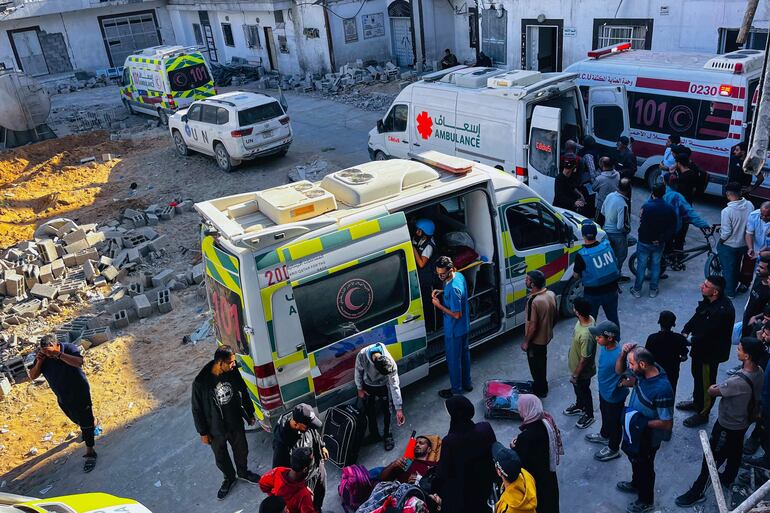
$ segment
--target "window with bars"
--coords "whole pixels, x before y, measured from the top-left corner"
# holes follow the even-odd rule
[[[261,48],[259,29],[259,25],[243,25],[245,39],[249,48]]]
[[[641,49],[650,50],[652,45],[652,39],[653,19],[594,19],[593,48],[599,48],[631,41],[633,49]]]
[[[645,49],[646,26],[616,26],[606,25],[601,27],[601,32],[599,36],[599,47],[604,47],[624,42],[631,41],[633,49]]]

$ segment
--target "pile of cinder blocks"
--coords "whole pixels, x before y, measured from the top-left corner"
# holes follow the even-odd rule
[[[380,64],[373,60],[365,62],[359,58],[353,63],[348,63],[340,67],[337,73],[316,74],[308,73],[304,75],[297,74],[281,77],[282,88],[298,90],[305,92],[317,91],[331,94],[348,91],[355,86],[365,84],[371,84],[378,81],[385,83],[390,81],[402,79],[406,80],[416,78],[412,72],[406,72],[402,74],[399,68],[389,61]]]

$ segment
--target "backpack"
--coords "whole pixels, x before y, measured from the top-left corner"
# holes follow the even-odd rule
[[[355,464],[343,468],[340,482],[338,486],[338,493],[341,499],[343,510],[347,513],[353,512],[368,499],[372,492],[373,486],[368,470],[364,466]]]

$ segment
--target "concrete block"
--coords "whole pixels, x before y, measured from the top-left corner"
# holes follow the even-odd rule
[[[91,260],[95,261],[99,259],[99,254],[95,248],[88,248],[83,251],[79,252],[76,256],[76,265],[83,265],[86,261]]]
[[[203,262],[201,262],[193,267],[192,272],[193,281],[195,284],[199,284],[203,282],[205,278],[205,266]]]
[[[38,245],[39,252],[42,258],[45,263],[49,263],[58,258],[58,254],[57,250],[56,245],[52,240],[42,240]]]
[[[16,297],[20,297],[24,295],[26,288],[24,277],[15,273],[6,273],[6,278],[5,278],[7,294],[9,296]]]
[[[80,252],[89,248],[90,246],[87,240],[85,239],[80,239],[73,242],[64,246],[65,254],[76,254]]]
[[[123,215],[124,218],[131,218],[138,215],[141,215],[141,212],[130,208],[128,208],[124,210]]]
[[[152,228],[146,226],[144,227],[137,228],[132,231],[131,235],[139,235],[143,236],[147,240],[152,240],[158,237],[158,232]]]
[[[121,268],[124,264],[128,262],[128,250],[121,250],[113,259],[112,265],[116,268]]]
[[[152,307],[149,300],[146,295],[142,294],[133,297],[134,302],[137,313],[139,318],[143,318],[147,317],[152,314]]]
[[[113,319],[112,323],[114,328],[118,329],[127,327],[129,324],[129,319],[128,315],[127,310],[123,309],[124,310],[120,310],[113,314]]]
[[[146,225],[146,219],[144,215],[145,214],[140,213],[135,216],[133,216],[129,219],[133,224],[136,227],[141,227]]]
[[[176,213],[181,213],[188,212],[193,210],[193,206],[194,204],[192,200],[184,200],[175,206],[175,209]]]
[[[5,296],[7,295],[7,291],[5,281],[5,279],[0,279],[0,296]]]
[[[174,207],[169,206],[165,206],[167,207],[164,207],[160,210],[158,215],[161,220],[169,220],[173,218],[175,214],[175,210]]]
[[[78,225],[70,220],[66,220],[57,230],[57,237],[62,238],[67,234],[73,231],[78,229]]]
[[[94,279],[93,284],[95,287],[99,287],[103,286],[107,284],[107,279],[103,276],[98,276]]]
[[[142,271],[140,278],[141,283],[147,288],[151,288],[153,286],[152,281],[152,279],[155,273],[151,271]]]
[[[126,290],[127,291],[125,287],[121,286],[121,287],[115,289],[110,292],[107,298],[113,301],[114,302],[118,301],[124,298],[126,294]]]
[[[149,242],[149,248],[153,251],[159,251],[168,244],[168,239],[166,235],[162,235]]]
[[[119,271],[112,265],[108,265],[108,266],[104,268],[101,272],[101,276],[105,278],[105,280],[111,282],[115,281],[119,275]]]
[[[127,256],[128,262],[133,263],[137,263],[142,261],[142,258],[140,253],[138,249],[134,248],[131,248],[126,251],[128,251]]]
[[[165,269],[156,274],[152,279],[152,287],[162,287],[171,280],[174,276],[174,271],[170,269]]]
[[[123,246],[126,248],[134,248],[147,241],[150,240],[143,235],[136,233],[135,234],[136,230],[133,230],[131,235],[125,235],[122,239]]]
[[[69,245],[82,240],[86,240],[87,236],[86,231],[82,228],[80,228],[68,233],[62,237],[63,240],[66,245]]]
[[[107,256],[103,255],[99,257],[98,267],[102,270],[107,267],[112,265],[113,261],[113,259]]]
[[[88,350],[93,345],[89,340],[82,338],[81,338],[76,341],[75,340],[75,345],[79,346],[80,347],[84,350]]]
[[[83,267],[84,275],[87,282],[93,284],[93,280],[99,275],[99,271],[91,260],[84,261]]]
[[[94,346],[96,346],[106,342],[112,339],[112,334],[109,326],[101,327],[85,330],[80,337],[87,340]]]
[[[144,293],[144,285],[141,283],[137,282],[133,282],[129,284],[128,290],[128,294],[131,296],[136,296]]]
[[[39,270],[39,281],[44,284],[48,283],[54,279],[54,276],[52,270],[52,264],[47,264],[40,267]]]
[[[146,214],[147,224],[149,226],[155,226],[159,223],[159,219],[158,216],[153,213],[148,213]]]
[[[65,254],[63,258],[62,257],[63,262],[66,267],[73,267],[77,265],[78,265],[77,258],[78,257],[74,254]]]
[[[31,295],[39,298],[43,298],[51,300],[56,298],[59,292],[59,288],[57,286],[53,285],[37,283],[32,288],[30,291]]]
[[[65,264],[63,259],[55,259],[51,264],[51,271],[54,278],[60,278],[66,273],[66,269]]]
[[[164,289],[157,292],[157,308],[160,313],[167,313],[173,310],[173,306],[171,302],[171,295],[169,289]]]
[[[105,234],[102,232],[95,232],[86,234],[86,239],[90,246],[94,246],[104,241],[105,239]]]

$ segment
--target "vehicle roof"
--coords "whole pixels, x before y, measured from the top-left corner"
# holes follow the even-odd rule
[[[423,87],[458,92],[463,92],[498,97],[518,99],[548,86],[577,78],[577,74],[567,71],[553,72],[541,73],[541,79],[527,85],[515,85],[508,87],[468,87],[449,82],[445,79],[437,80],[420,80],[403,89],[401,94],[409,94],[408,91],[413,88]],[[466,75],[486,68],[464,68],[452,72],[457,75]],[[495,77],[502,77],[522,70],[501,70]]]
[[[612,54],[596,59],[584,59],[568,67],[568,71],[576,68],[609,66],[613,67],[620,66],[631,68],[653,68],[669,70],[679,70],[685,72],[697,71],[707,73],[715,73],[733,75],[732,71],[709,69],[704,67],[708,61],[718,56],[718,54],[691,52],[677,52],[673,51],[665,52],[646,50],[632,50]]]
[[[341,226],[419,204],[430,199],[443,196],[482,183],[492,181],[495,189],[510,188],[522,189],[523,195],[537,197],[536,193],[513,175],[489,166],[454,157],[438,154],[457,162],[465,162],[471,170],[464,174],[450,173],[420,162],[398,159],[368,162],[327,175],[324,181],[312,183],[304,182],[306,188],[321,188],[326,195],[333,190],[336,201],[336,208],[304,220],[285,223],[276,223],[257,207],[258,195],[290,185],[214,199],[196,204],[196,209],[219,233],[225,239],[237,245],[250,246],[249,242],[273,233],[282,232],[282,243],[305,233],[336,224]],[[341,174],[353,171],[374,176],[374,181],[385,187],[398,186],[396,193],[391,188],[381,198],[369,201],[359,206],[352,206],[342,201],[350,201],[350,190],[355,190],[356,185],[345,189],[334,185],[335,178]],[[370,190],[363,192],[360,198],[372,198],[374,193]],[[427,152],[421,155],[434,154],[438,152]]]
[[[246,108],[277,102],[277,99],[267,94],[242,91],[232,91],[197,100],[196,103],[204,103],[209,102],[220,103],[224,103],[237,108],[248,107]]]
[[[139,58],[154,59],[158,60],[174,56],[189,54],[200,54],[200,50],[195,47],[187,47],[179,45],[160,45],[148,48],[147,48],[133,54],[129,55],[129,58]]]

